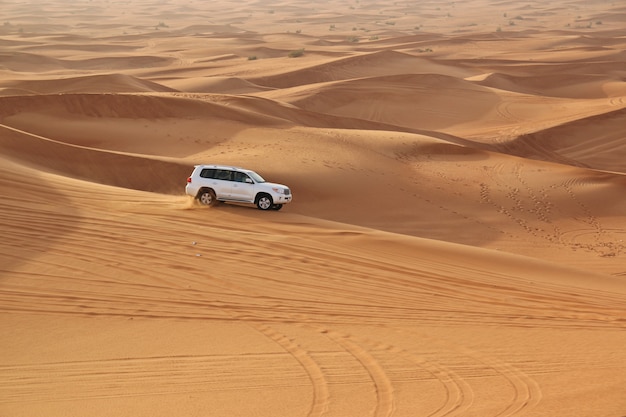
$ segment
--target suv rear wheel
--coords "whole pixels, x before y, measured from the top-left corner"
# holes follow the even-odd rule
[[[201,190],[198,196],[198,200],[199,200],[201,204],[209,206],[214,206],[217,202],[216,196],[214,191],[210,189],[204,189],[206,190]]]
[[[273,207],[273,201],[271,196],[267,194],[261,194],[257,197],[256,202],[256,204],[259,209],[263,210],[267,210]]]

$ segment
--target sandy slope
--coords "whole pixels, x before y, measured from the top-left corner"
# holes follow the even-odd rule
[[[626,91],[624,7],[618,3],[561,0],[547,4],[472,0],[461,2],[277,2],[75,2],[71,10],[61,1],[40,3],[4,2],[5,23],[0,26],[0,325],[0,415],[15,416],[397,416],[625,416],[626,412],[626,243]],[[236,206],[200,207],[183,193],[186,175],[200,161],[243,165],[292,188],[295,201],[277,213]],[[302,49],[305,55],[289,59],[288,53]]]

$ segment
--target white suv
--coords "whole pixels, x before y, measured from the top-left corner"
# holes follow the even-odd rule
[[[266,182],[260,175],[253,171],[233,166],[197,165],[188,179],[185,190],[187,194],[196,198],[204,205],[214,205],[219,201],[255,204],[260,210],[280,210],[284,204],[291,202],[292,198],[290,189],[284,185]]]

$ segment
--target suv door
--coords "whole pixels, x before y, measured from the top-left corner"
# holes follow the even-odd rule
[[[203,176],[208,181],[208,185],[215,191],[217,199],[231,199],[231,194],[232,184],[231,180],[233,171],[225,169],[208,169],[202,172],[201,176]]]
[[[254,183],[250,177],[244,172],[235,171],[233,174],[233,179],[231,191],[231,199],[239,201],[249,202],[253,202],[254,198]]]

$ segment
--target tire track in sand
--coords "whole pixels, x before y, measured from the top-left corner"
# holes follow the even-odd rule
[[[89,399],[101,399],[192,394],[202,394],[214,391],[237,391],[249,389],[287,388],[308,383],[304,376],[297,379],[275,381],[273,377],[276,371],[288,372],[291,365],[286,359],[287,353],[272,352],[241,355],[220,354],[125,357],[105,358],[90,360],[41,362],[37,363],[0,364],[0,409],[6,404],[59,402],[75,401]],[[231,372],[235,363],[240,367],[240,372]]]
[[[503,377],[513,390],[513,397],[503,411],[494,415],[494,417],[509,417],[529,412],[539,404],[543,396],[542,391],[537,381],[524,372],[512,365],[499,359],[482,354],[472,349],[465,347],[460,348],[456,348],[457,352],[484,364],[495,372]]]
[[[523,413],[527,413],[537,406],[540,402],[543,396],[541,388],[537,382],[527,374],[514,366],[490,355],[489,356],[469,347],[459,346],[431,335],[425,335],[420,333],[412,332],[421,338],[428,341],[435,346],[439,346],[443,349],[450,350],[460,355],[477,362],[481,363],[503,378],[512,389],[513,393],[511,399],[503,410],[494,415],[493,417],[511,417]],[[453,414],[458,414],[459,409],[455,409]],[[467,359],[462,363],[470,363]]]
[[[474,401],[474,394],[470,385],[453,370],[438,363],[433,362],[394,345],[359,338],[357,342],[361,345],[368,345],[371,349],[382,350],[396,356],[401,357],[418,366],[423,369],[439,381],[444,387],[446,396],[446,400],[441,406],[431,413],[426,415],[426,417],[443,417],[456,414],[461,415],[468,410]],[[355,341],[355,336],[344,335],[340,336],[345,340]],[[353,351],[350,353],[359,353]],[[374,375],[371,371],[370,375]]]
[[[307,416],[310,417],[321,417],[327,412],[329,404],[329,395],[328,382],[323,372],[318,364],[307,351],[285,335],[279,332],[267,325],[258,325],[253,326],[264,335],[278,344],[297,360],[303,367],[309,376],[313,387],[313,400],[311,408]]]
[[[357,343],[350,337],[334,331],[327,331],[323,330],[328,337],[330,339],[339,345],[359,362],[367,372],[375,386],[376,396],[376,408],[374,411],[374,417],[390,417],[394,414],[395,406],[394,393],[393,386],[389,378],[380,364],[369,352]]]
[[[514,389],[514,398],[506,409],[500,413],[495,417],[507,417],[516,415],[533,409],[541,401],[542,393],[540,386],[535,380],[522,371],[507,363],[492,358],[488,360],[481,360],[486,364],[490,366],[508,380]]]

